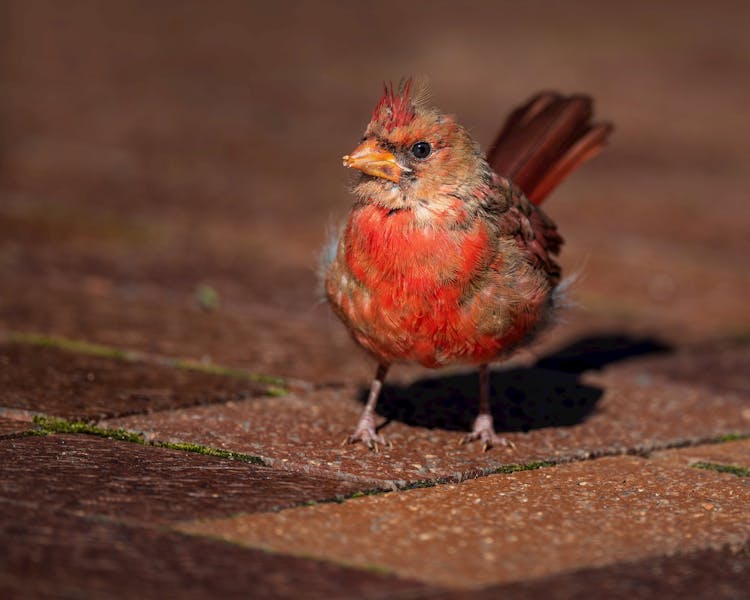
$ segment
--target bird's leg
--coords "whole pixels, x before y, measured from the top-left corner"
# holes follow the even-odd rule
[[[376,433],[375,427],[374,412],[375,407],[386,376],[390,365],[381,362],[378,366],[375,377],[372,382],[367,402],[354,433],[347,438],[348,443],[355,443],[359,441],[363,442],[370,450],[378,451],[378,444],[385,444],[385,440],[383,436]]]
[[[462,440],[464,444],[477,440],[483,441],[483,450],[486,451],[493,446],[497,445],[513,447],[512,443],[505,438],[496,434],[494,430],[493,419],[491,412],[489,400],[489,369],[487,364],[482,364],[479,369],[480,387],[479,412],[474,422],[472,433],[466,435]]]

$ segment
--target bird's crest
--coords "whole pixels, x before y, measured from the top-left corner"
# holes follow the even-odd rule
[[[413,78],[408,78],[400,83],[397,93],[394,89],[393,83],[388,84],[384,82],[383,87],[383,95],[374,109],[372,120],[382,125],[387,131],[391,131],[396,127],[407,125],[412,122],[416,115],[416,108],[415,104],[410,97],[410,92],[413,82]]]

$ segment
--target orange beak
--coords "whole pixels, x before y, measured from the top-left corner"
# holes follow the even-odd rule
[[[367,174],[389,180],[396,183],[400,181],[402,172],[411,170],[399,164],[393,154],[381,148],[374,139],[368,139],[357,147],[351,154],[343,156],[343,162],[344,166],[357,169]]]

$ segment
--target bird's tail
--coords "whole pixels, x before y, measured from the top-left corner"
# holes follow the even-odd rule
[[[580,95],[565,96],[552,92],[543,92],[531,98],[528,102],[511,113],[487,155],[487,160],[495,172],[508,178],[535,204],[540,204],[561,181],[577,168],[602,150],[612,129],[611,123],[592,123],[592,100],[588,96]]]

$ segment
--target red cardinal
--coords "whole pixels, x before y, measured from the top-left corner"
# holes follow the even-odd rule
[[[379,362],[363,414],[349,442],[361,441],[375,451],[385,440],[375,430],[374,409],[390,364],[400,361],[414,361],[433,368],[455,363],[474,364],[479,366],[480,384],[479,412],[472,431],[463,441],[480,440],[485,448],[509,442],[495,433],[489,405],[488,363],[503,358],[526,342],[551,320],[561,271],[554,258],[563,243],[555,225],[538,206],[566,176],[601,150],[611,130],[611,125],[591,123],[592,103],[587,96],[541,92],[511,114],[485,158],[467,130],[453,118],[425,105],[408,80],[397,93],[386,85],[359,146],[343,158],[345,166],[360,171],[352,190],[356,199],[325,275],[326,297],[357,342]]]

